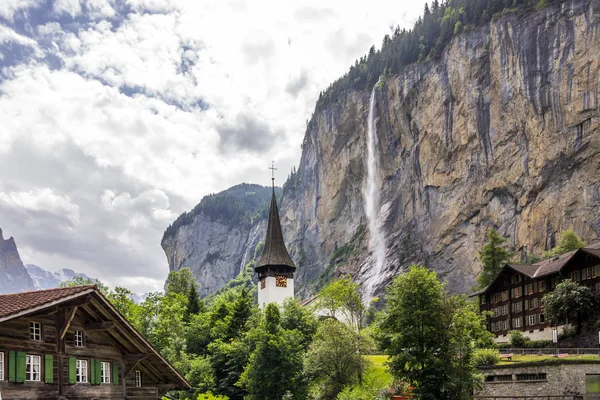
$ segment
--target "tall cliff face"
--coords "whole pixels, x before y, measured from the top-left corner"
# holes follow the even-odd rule
[[[0,228],[0,294],[12,293],[34,289],[33,282],[21,260],[13,236],[5,240]]]
[[[219,289],[241,272],[246,264],[254,259],[255,247],[265,238],[267,210],[272,189],[258,185],[240,184],[216,195],[206,196],[195,209],[182,215],[167,229],[161,243],[166,255],[171,271],[189,267],[199,282],[199,295],[203,297]],[[281,193],[278,187],[275,192]]]
[[[481,29],[456,37],[446,49],[440,61],[407,67],[400,75],[388,77],[376,91],[378,142],[376,152],[381,166],[379,177],[387,252],[386,264],[376,282],[379,289],[411,262],[424,263],[448,280],[453,291],[469,291],[480,268],[478,253],[488,227],[494,226],[507,238],[512,249],[525,255],[552,248],[560,231],[572,227],[587,241],[600,236],[600,116],[598,112],[600,35],[600,1],[572,1],[523,17],[509,15]],[[298,283],[309,283],[317,277],[336,247],[350,242],[355,250],[338,269],[352,274],[361,282],[370,274],[371,262],[366,239],[356,241],[356,233],[365,223],[362,192],[365,182],[367,120],[370,92],[348,92],[331,106],[317,111],[306,134],[300,166],[291,190],[284,191],[282,224],[292,244],[291,254],[304,260],[298,267]]]
[[[489,226],[497,228],[515,252],[525,257],[553,247],[561,231],[571,227],[587,241],[600,237],[600,116],[598,111],[600,35],[600,0],[576,0],[523,16],[507,15],[488,25],[453,38],[438,61],[409,66],[400,74],[387,77],[375,92],[378,140],[375,151],[380,167],[377,181],[381,195],[381,213],[386,244],[386,262],[374,285],[379,294],[390,279],[411,263],[422,263],[439,272],[453,291],[469,291],[481,266],[477,255]],[[280,204],[281,221],[288,248],[297,265],[296,282],[300,297],[309,294],[325,277],[337,273],[350,273],[361,283],[370,275],[372,262],[368,247],[369,237],[364,209],[363,192],[366,178],[367,119],[371,89],[347,92],[325,107],[317,109],[307,128],[299,170],[286,182]],[[224,227],[198,218],[196,223],[177,233],[177,246],[163,242],[170,266],[189,265],[199,279],[204,294],[214,291],[239,271],[247,255],[264,235],[264,221],[249,228]],[[209,251],[227,252],[220,262],[208,267],[204,261]]]

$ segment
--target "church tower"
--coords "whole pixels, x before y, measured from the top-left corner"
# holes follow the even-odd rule
[[[286,248],[283,237],[278,211],[275,193],[273,184],[273,190],[270,208],[268,225],[264,248],[260,257],[254,268],[259,280],[258,291],[258,303],[260,308],[264,309],[267,304],[275,302],[282,306],[285,299],[294,297],[294,273],[296,268]]]

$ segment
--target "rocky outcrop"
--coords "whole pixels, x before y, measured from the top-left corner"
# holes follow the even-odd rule
[[[5,240],[0,228],[0,294],[12,293],[34,289],[33,282],[21,260],[13,236]]]
[[[490,24],[455,37],[444,51],[440,60],[406,67],[400,74],[387,77],[376,90],[378,180],[381,196],[381,213],[386,240],[386,262],[374,285],[379,294],[392,277],[412,263],[421,263],[438,272],[454,292],[469,292],[480,269],[478,255],[488,227],[495,227],[507,239],[512,250],[525,258],[553,247],[562,231],[571,227],[588,242],[600,236],[600,120],[599,109],[600,0],[575,0],[522,16],[508,14]],[[300,296],[307,296],[323,278],[336,273],[351,273],[358,282],[364,282],[372,271],[362,194],[366,178],[367,119],[371,89],[361,91],[348,91],[324,108],[317,109],[307,128],[299,170],[286,182],[280,204],[281,221],[287,246],[297,266],[296,286]],[[264,232],[264,221],[247,229],[221,225],[198,216],[196,223],[177,234],[177,244],[163,243],[170,265],[190,265],[207,295],[235,276]]]

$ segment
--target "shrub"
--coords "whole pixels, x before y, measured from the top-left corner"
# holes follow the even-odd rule
[[[526,347],[526,343],[530,341],[529,337],[524,336],[522,332],[517,330],[513,330],[508,333],[510,338],[509,341],[512,347]]]
[[[531,341],[527,341],[524,346],[524,347],[529,348],[543,348],[548,347],[552,344],[552,340],[533,340]]]
[[[494,365],[500,362],[500,355],[497,349],[477,349],[474,354],[473,358],[475,365]]]
[[[570,325],[566,325],[563,330],[558,336],[558,341],[571,338],[575,336],[576,336],[577,332],[575,327]]]

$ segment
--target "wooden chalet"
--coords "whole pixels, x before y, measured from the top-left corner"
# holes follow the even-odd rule
[[[527,334],[533,340],[552,340],[552,335],[544,315],[542,298],[545,293],[553,290],[562,279],[570,279],[583,285],[590,286],[596,294],[600,295],[600,242],[586,247],[530,265],[514,264],[506,264],[492,284],[470,296],[479,298],[480,310],[485,311],[492,311],[492,315],[488,320],[488,329],[498,337],[499,341],[508,341],[507,335],[510,330],[520,330]]]
[[[189,383],[158,352],[110,303],[94,286],[80,286],[0,295],[0,396],[2,400],[33,399],[159,399],[169,390],[190,388]]]

